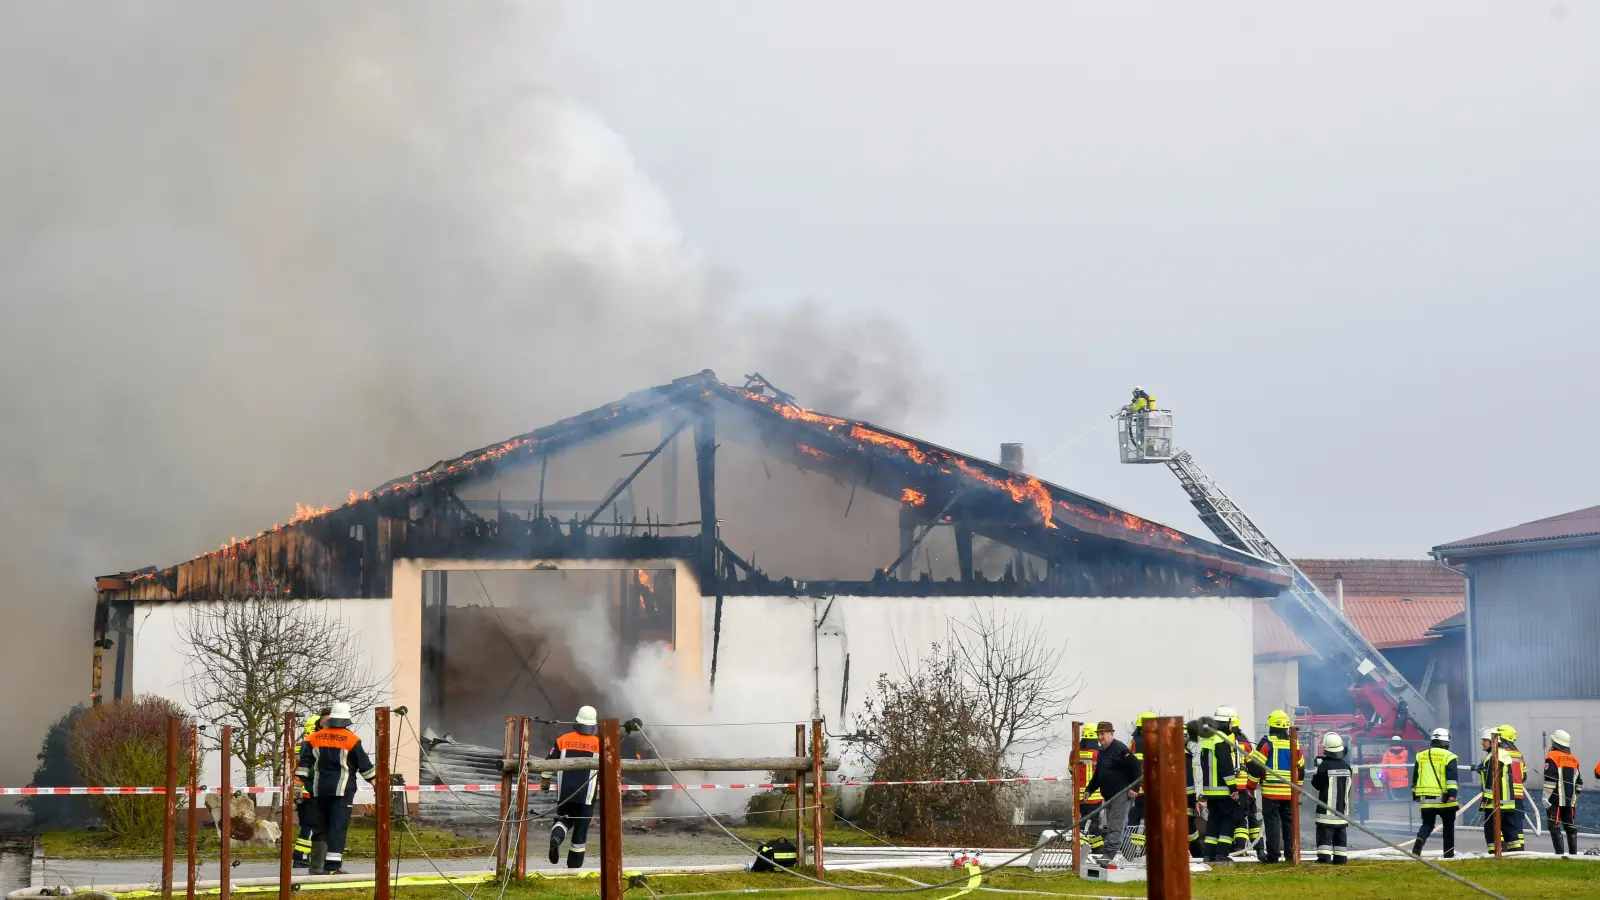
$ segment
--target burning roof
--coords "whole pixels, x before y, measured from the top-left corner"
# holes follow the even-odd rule
[[[180,566],[131,572],[102,579],[102,587],[153,585],[153,590],[134,592],[151,598],[192,596],[185,586],[217,579],[217,571],[242,558],[275,558],[274,569],[294,573],[327,592],[329,572],[359,556],[360,596],[380,596],[394,542],[384,543],[389,533],[408,527],[412,499],[460,482],[506,471],[665,415],[732,416],[756,427],[767,447],[786,447],[795,465],[836,475],[867,472],[863,487],[900,501],[930,522],[962,515],[1038,539],[1107,541],[1180,559],[1220,584],[1237,575],[1270,586],[1287,584],[1287,576],[1266,561],[1176,530],[1042,480],[866,423],[805,409],[757,376],[742,386],[725,384],[707,371],[635,393],[613,403],[432,466],[359,493],[353,491],[339,507],[296,506],[295,516],[250,538],[237,539]],[[378,540],[346,544],[343,535],[362,524],[381,533]],[[232,577],[235,591],[257,589],[246,574]]]

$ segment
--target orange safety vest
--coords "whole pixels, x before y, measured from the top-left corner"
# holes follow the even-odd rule
[[[1408,788],[1411,782],[1410,777],[1409,752],[1404,748],[1387,750],[1382,758],[1382,762],[1386,767],[1384,771],[1384,779],[1390,788],[1399,789]]]

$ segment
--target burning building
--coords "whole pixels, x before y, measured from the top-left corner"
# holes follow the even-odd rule
[[[617,714],[719,721],[758,708],[763,720],[826,717],[833,732],[849,730],[874,680],[945,636],[950,622],[979,606],[1013,617],[1065,648],[1063,672],[1082,686],[1074,711],[1125,722],[1145,708],[1186,715],[1229,702],[1252,722],[1252,606],[1288,583],[1272,564],[1008,468],[861,422],[808,410],[758,376],[734,386],[704,371],[388,482],[332,508],[299,508],[290,522],[176,565],[101,577],[95,638],[95,690],[118,696],[151,691],[183,700],[182,620],[203,605],[269,596],[320,604],[358,631],[373,669],[387,680],[392,705],[409,707],[414,728],[498,746],[501,715],[516,713],[565,718],[583,701]],[[780,728],[761,737],[769,751],[783,751],[792,736]],[[416,778],[415,742],[401,750],[401,771]]]

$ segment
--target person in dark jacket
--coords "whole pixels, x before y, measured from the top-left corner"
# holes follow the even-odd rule
[[[571,843],[567,856],[567,868],[582,868],[586,851],[586,837],[593,815],[598,781],[596,770],[569,770],[559,773],[543,772],[543,781],[555,780],[558,788],[555,823],[550,833],[548,857],[552,865],[559,861],[561,845],[570,837]],[[600,746],[597,734],[597,711],[591,705],[581,707],[576,717],[574,731],[559,736],[547,759],[598,758]]]
[[[1132,751],[1122,742],[1116,739],[1112,723],[1103,720],[1096,725],[1100,748],[1094,774],[1085,789],[1090,795],[1098,791],[1104,800],[1099,822],[1100,836],[1103,842],[1100,852],[1102,861],[1109,862],[1122,846],[1122,835],[1129,806],[1129,797],[1126,791],[1142,774],[1141,766]]]
[[[318,821],[313,835],[309,863],[310,875],[341,874],[343,854],[357,786],[357,776],[371,783],[376,774],[376,766],[363,747],[358,736],[351,731],[351,710],[348,703],[338,702],[331,705],[328,716],[321,720],[322,727],[302,741],[296,775],[304,798],[315,801]]]

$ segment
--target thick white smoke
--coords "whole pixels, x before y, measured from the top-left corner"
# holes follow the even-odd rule
[[[556,8],[546,3],[210,2],[8,4],[0,18],[0,288],[6,321],[0,340],[0,562],[6,726],[0,733],[0,782],[24,779],[45,724],[89,692],[90,577],[129,567],[178,561],[287,517],[295,501],[330,503],[396,475],[706,366],[734,378],[757,368],[814,405],[894,422],[906,415],[924,378],[894,328],[873,319],[837,318],[807,304],[784,310],[743,308],[727,287],[732,280],[689,248],[664,198],[605,124],[541,85],[541,58],[560,34]]]

